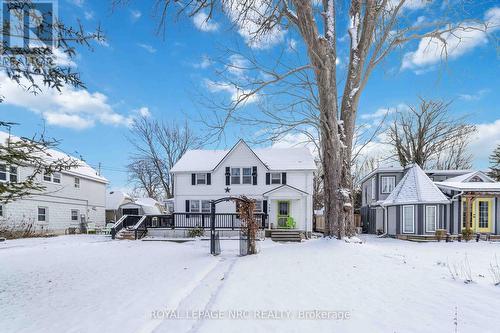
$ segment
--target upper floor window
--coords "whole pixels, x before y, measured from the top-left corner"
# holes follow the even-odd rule
[[[242,180],[242,184],[252,184],[252,168],[242,168],[242,173],[243,175]]]
[[[44,173],[43,176],[43,180],[49,182],[53,182],[59,184],[61,183],[61,173],[55,172],[53,173]]]
[[[74,187],[79,189],[80,187],[80,178],[74,178]]]
[[[281,173],[271,173],[271,184],[281,184]]]
[[[240,176],[241,174],[241,169],[239,168],[231,168],[231,184],[240,184],[241,182]]]
[[[0,181],[4,181],[17,182],[18,180],[18,168],[14,166],[7,166],[4,164],[0,164]]]
[[[382,176],[381,179],[381,193],[384,194],[390,194],[393,190],[395,187],[395,176]]]
[[[199,185],[203,185],[207,184],[207,174],[205,173],[197,173],[195,177],[196,177],[196,184]]]

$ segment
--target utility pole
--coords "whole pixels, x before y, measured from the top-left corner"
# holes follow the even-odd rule
[[[98,176],[101,176],[101,162],[99,162],[98,165]]]

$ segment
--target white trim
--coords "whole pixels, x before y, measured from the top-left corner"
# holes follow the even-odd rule
[[[371,200],[376,200],[376,193],[377,189],[376,182],[376,177],[373,177],[371,180]]]
[[[37,206],[37,222],[42,223],[47,223],[49,222],[48,213],[48,207],[46,206]],[[45,210],[44,214],[40,214],[39,211],[39,209],[43,209]],[[39,218],[40,215],[44,215],[44,219],[42,222]]]
[[[426,205],[425,208],[425,229],[426,233],[431,233],[435,232],[438,228],[438,217],[437,219],[438,213],[438,207],[435,205]],[[429,230],[428,227],[427,219],[428,217],[427,212],[428,208],[434,208],[434,230]]]
[[[207,173],[203,173],[199,172],[201,173],[195,173],[195,186],[202,185],[207,185]],[[198,181],[202,179],[203,178],[204,183],[199,183]],[[200,175],[200,179],[199,177]],[[202,175],[203,177],[201,177]]]
[[[393,191],[396,186],[396,176],[392,175],[381,175],[380,178],[380,193],[383,194],[389,194]],[[392,189],[389,191],[388,192],[384,191],[384,179],[391,179],[393,180]]]
[[[415,232],[415,206],[413,205],[403,205],[402,208],[401,214],[402,214],[401,220],[402,224],[402,233],[407,234],[414,234]],[[412,232],[405,230],[405,214],[404,214],[406,206],[407,207],[411,207],[412,209]]]

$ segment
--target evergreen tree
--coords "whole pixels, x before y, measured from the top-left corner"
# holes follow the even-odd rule
[[[490,171],[488,174],[489,176],[497,181],[500,181],[500,145],[497,146],[497,147],[490,156]]]
[[[43,135],[31,138],[23,138],[11,137],[10,135],[0,141],[0,181],[0,203],[5,203],[31,195],[38,192],[44,191],[45,187],[40,180],[43,173],[51,174],[52,173],[70,169],[78,166],[78,161],[70,156],[66,156],[62,158],[51,156],[50,149],[56,147],[59,142],[53,139],[45,139]],[[0,121],[0,127],[7,127],[10,131],[10,127],[15,124]],[[18,168],[26,168],[22,171],[29,170],[28,175],[24,172],[21,176]]]

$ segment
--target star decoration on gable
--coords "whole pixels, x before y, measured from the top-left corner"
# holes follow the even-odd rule
[[[225,188],[225,193],[230,193],[230,190],[232,190],[228,187]]]

